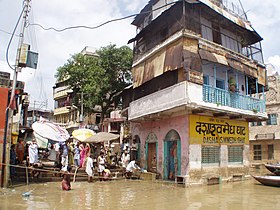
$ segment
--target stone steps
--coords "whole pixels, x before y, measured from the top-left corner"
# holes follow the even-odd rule
[[[62,179],[61,174],[58,168],[55,168],[51,165],[43,165],[43,167],[39,168],[35,168],[34,172],[35,171],[39,171],[40,172],[38,176],[34,177],[33,173],[32,175],[32,170],[28,169],[28,181],[31,182],[60,182]],[[16,168],[16,176],[11,178],[12,183],[16,182],[17,183],[23,183],[27,182],[26,177],[26,168]],[[85,168],[79,168],[76,174],[75,181],[87,181],[88,177],[85,171]],[[120,169],[111,169],[112,176],[118,179],[118,178],[122,178],[123,171],[119,168]],[[98,173],[96,169],[94,171],[94,179],[98,179]],[[75,171],[73,166],[73,168],[71,174],[71,180],[73,180]],[[24,165],[21,166],[24,167]]]

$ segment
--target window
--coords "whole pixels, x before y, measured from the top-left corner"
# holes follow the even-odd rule
[[[251,125],[252,126],[262,126],[262,122],[260,121],[256,122],[252,122]]]
[[[214,24],[213,25],[212,29],[213,37],[213,42],[217,43],[218,44],[222,44],[221,37],[220,29],[218,25]]]
[[[202,163],[208,164],[211,163],[219,163],[220,159],[220,149],[219,147],[211,146],[203,146],[202,149]]]
[[[228,162],[233,163],[243,163],[243,147],[241,146],[229,146],[228,149]]]
[[[218,78],[216,81],[216,87],[221,89],[225,89],[224,80],[220,80]]]
[[[207,75],[203,75],[203,84],[208,85],[209,85],[209,76]]]
[[[211,22],[209,23],[208,21],[208,25],[210,25],[210,26],[202,25],[201,24],[201,29],[202,37],[210,41],[213,41],[213,35],[212,31],[211,26]]]
[[[261,145],[253,145],[254,155],[254,160],[262,160],[262,156]]]
[[[267,125],[277,125],[277,119],[278,115],[276,114],[268,114]]]
[[[272,144],[270,145],[268,145],[268,160],[270,160],[274,159],[274,145]]]

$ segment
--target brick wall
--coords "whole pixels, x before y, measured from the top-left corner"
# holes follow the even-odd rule
[[[9,88],[4,88],[0,87],[0,167],[1,165],[0,169],[1,171],[2,163],[3,147],[4,133],[5,125],[6,115],[6,111],[8,99],[8,94]],[[0,174],[1,176],[1,172]]]

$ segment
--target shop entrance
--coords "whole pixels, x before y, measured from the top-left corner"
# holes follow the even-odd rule
[[[166,136],[164,144],[164,158],[165,162],[164,169],[164,179],[169,180],[175,180],[176,175],[180,175],[181,171],[181,143],[179,135],[176,130],[170,130]]]
[[[148,154],[147,161],[148,159],[147,165],[147,169],[149,172],[153,172],[156,173],[157,169],[156,151],[156,143],[148,143]]]
[[[156,135],[154,133],[150,133],[147,138],[146,141],[146,165],[147,171],[155,173],[157,173],[157,157],[158,153],[157,148],[158,147],[157,145],[158,143]]]

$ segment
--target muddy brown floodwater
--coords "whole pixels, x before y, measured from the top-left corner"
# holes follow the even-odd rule
[[[72,183],[73,190],[66,192],[61,190],[61,186],[59,182],[54,183],[30,184],[32,185],[5,189],[0,189],[0,210],[25,209],[31,210],[36,209],[115,209],[128,209],[132,210],[137,209],[150,210],[199,210],[214,210],[218,209],[227,210],[253,210],[280,209],[280,188],[270,187],[261,185],[253,180],[229,183],[223,183],[219,185],[205,186],[194,186],[186,188],[178,187],[173,184],[157,183],[134,180],[118,180],[120,181],[100,182],[89,183],[85,182],[80,182]],[[21,196],[26,192],[30,192],[30,196]]]

